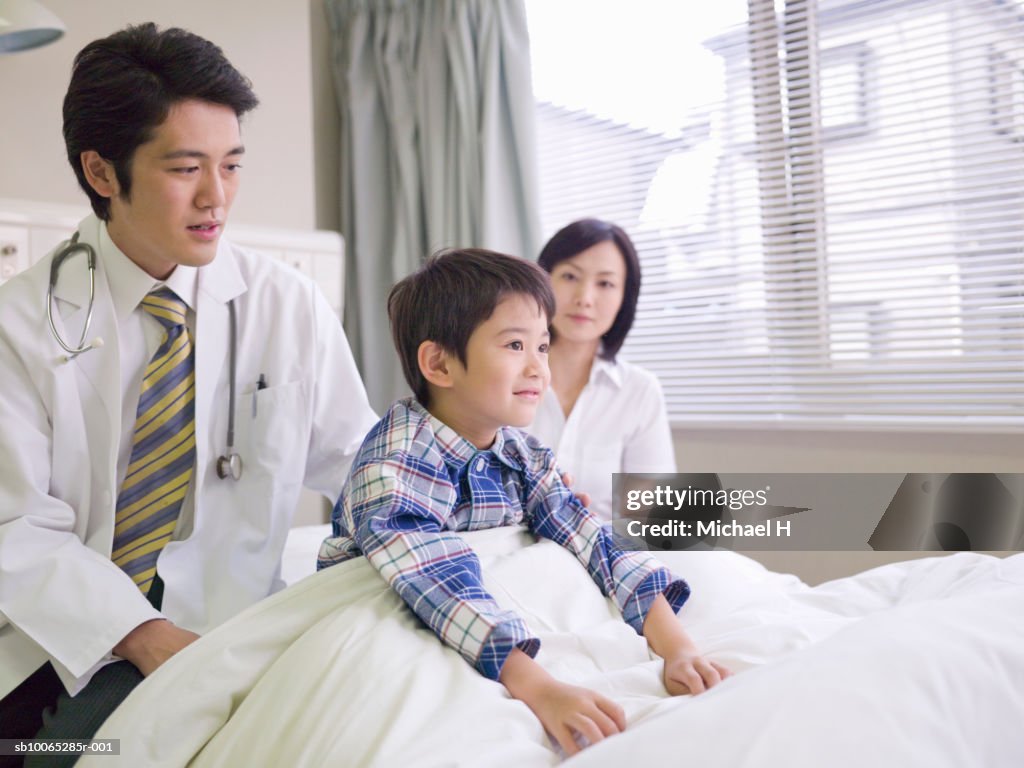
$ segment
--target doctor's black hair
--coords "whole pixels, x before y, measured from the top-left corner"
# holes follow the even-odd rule
[[[538,258],[538,264],[549,273],[553,272],[555,266],[602,242],[613,241],[623,258],[626,274],[622,304],[611,327],[602,337],[601,357],[610,361],[614,360],[633,324],[641,285],[641,267],[635,246],[625,231],[614,223],[594,218],[587,218],[572,222],[555,233],[543,248]],[[553,329],[552,338],[556,337]]]
[[[405,377],[418,401],[429,407],[429,387],[419,368],[418,351],[423,341],[432,341],[456,355],[463,366],[467,366],[467,346],[472,333],[493,314],[500,302],[511,295],[532,298],[550,321],[554,314],[555,302],[548,275],[532,261],[483,249],[447,249],[435,253],[415,272],[396,284],[388,296],[387,306],[393,340],[400,359]]]
[[[131,163],[137,148],[151,139],[156,128],[164,122],[173,106],[181,101],[193,99],[230,107],[239,117],[259,105],[249,80],[231,65],[218,46],[186,30],[175,28],[160,30],[154,23],[143,23],[91,42],[79,52],[74,61],[70,83],[63,104],[63,131],[69,161],[97,216],[107,222],[110,217],[110,201],[96,192],[87,181],[81,163],[81,153],[92,150],[112,163],[124,198],[129,200],[131,188]]]

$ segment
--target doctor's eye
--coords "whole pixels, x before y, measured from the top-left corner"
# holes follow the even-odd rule
[[[227,164],[226,169],[230,172],[236,172],[244,166],[238,163]]]
[[[187,167],[181,167],[171,168],[172,172],[181,174],[186,175],[195,173],[199,170],[199,166],[189,166]]]

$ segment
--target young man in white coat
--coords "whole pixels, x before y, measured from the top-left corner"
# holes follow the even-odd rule
[[[84,253],[73,255],[51,276],[53,254],[0,289],[0,738],[87,738],[138,682],[203,633],[281,587],[279,560],[302,485],[336,499],[361,439],[376,421],[337,318],[311,281],[265,257],[242,251],[220,236],[239,185],[244,151],[238,119],[258,103],[249,83],[213,44],[189,32],[134,26],[86,46],[77,56],[64,105],[64,132],[69,160],[95,211],[78,228],[78,240],[95,251],[95,292],[88,338],[103,341],[68,362],[56,336],[74,347],[90,309],[90,278]],[[49,281],[56,335],[45,316]],[[229,410],[234,407],[233,435],[229,435]]]

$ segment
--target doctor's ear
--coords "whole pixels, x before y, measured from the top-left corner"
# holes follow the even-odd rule
[[[442,388],[449,388],[454,384],[451,373],[452,363],[452,355],[439,344],[433,341],[428,340],[421,343],[418,349],[417,360],[418,366],[422,375],[430,384]]]
[[[81,152],[80,161],[86,179],[92,188],[102,197],[111,198],[120,193],[120,187],[113,163],[105,159],[97,152],[93,150]]]

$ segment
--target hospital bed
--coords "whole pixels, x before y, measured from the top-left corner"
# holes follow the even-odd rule
[[[813,587],[734,552],[666,552],[658,555],[693,587],[680,618],[704,653],[734,670],[734,676],[703,695],[669,698],[660,684],[660,664],[567,552],[516,527],[465,534],[481,559],[487,585],[499,601],[522,615],[544,643],[538,659],[557,678],[601,691],[624,706],[629,728],[566,761],[579,766],[879,766],[1021,766],[1024,758],[1024,553],[1002,559],[970,552],[896,563]],[[120,738],[120,757],[87,757],[79,765],[215,766],[232,765],[346,766],[549,766],[564,760],[530,711],[498,684],[483,678],[422,625],[362,557],[313,574],[314,554],[328,527],[295,528],[283,560],[283,574],[292,586],[238,616],[175,656],[139,687],[101,729],[96,738]]]

